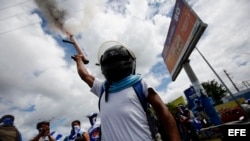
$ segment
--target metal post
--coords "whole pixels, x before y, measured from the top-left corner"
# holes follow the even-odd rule
[[[207,94],[194,73],[190,65],[189,64],[189,60],[187,60],[187,61],[183,63],[183,67],[185,70],[190,80],[191,81],[196,93],[201,100],[206,112],[209,117],[212,124],[217,125],[221,124],[222,122],[216,111],[211,103],[209,98],[208,98]]]
[[[239,89],[238,88],[232,80],[229,75],[226,71],[225,69],[224,72],[234,87],[237,91],[238,93],[239,91]]]

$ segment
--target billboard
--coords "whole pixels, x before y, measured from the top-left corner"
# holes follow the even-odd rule
[[[167,37],[164,44],[164,48],[162,52],[162,56],[173,81],[175,80],[179,73],[182,67],[182,64],[187,60],[194,48],[199,39],[206,28],[207,24],[203,23],[202,21],[190,7],[184,0],[176,0],[176,1],[171,21],[168,32]]]

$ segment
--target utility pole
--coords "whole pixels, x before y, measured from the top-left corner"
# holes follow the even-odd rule
[[[226,71],[227,70],[224,70],[225,74],[226,74],[230,81],[233,85],[237,91],[238,93],[239,91],[239,90],[235,84],[232,80],[229,75]]]
[[[229,93],[230,95],[237,105],[238,106],[242,109],[241,110],[245,111],[238,101],[237,100],[230,90],[225,84],[216,72],[207,60],[203,55],[198,49],[196,46],[195,48],[204,60],[207,64],[217,77],[224,86]],[[246,115],[247,115],[246,111],[245,114]]]

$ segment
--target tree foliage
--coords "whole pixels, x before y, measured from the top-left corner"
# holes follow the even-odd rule
[[[165,104],[168,108],[170,112],[171,112],[174,116],[175,114],[177,108],[178,107],[171,103],[167,103],[169,104]]]
[[[220,84],[214,80],[211,81],[203,82],[202,85],[204,89],[207,93],[209,97],[212,97],[215,103],[215,105],[218,105],[223,103],[224,102],[220,99],[225,96],[227,92],[225,88],[222,84]]]

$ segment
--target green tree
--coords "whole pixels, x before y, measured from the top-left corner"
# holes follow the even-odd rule
[[[173,104],[169,103],[168,104],[164,104],[168,107],[169,111],[173,114],[171,115],[175,115],[175,113],[177,108],[178,107]]]
[[[214,80],[210,81],[209,81],[201,83],[204,89],[207,93],[209,97],[212,97],[215,103],[215,105],[218,105],[223,103],[224,102],[220,99],[225,96],[227,92],[225,88],[222,84],[220,84]]]

